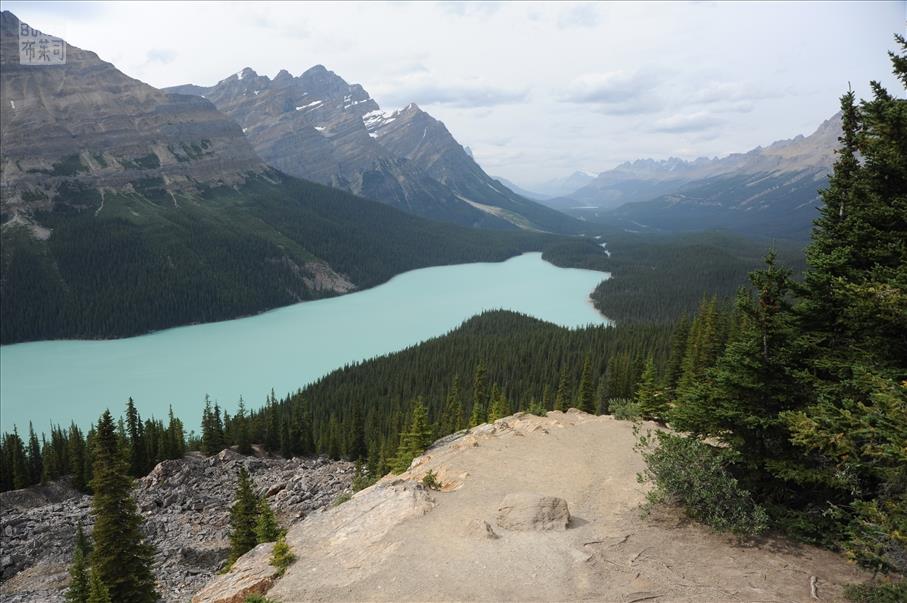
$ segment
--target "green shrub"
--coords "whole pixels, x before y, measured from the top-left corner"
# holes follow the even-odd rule
[[[352,499],[352,493],[348,492],[344,492],[339,495],[331,502],[330,507],[335,507],[340,505]]]
[[[282,576],[288,567],[296,560],[296,556],[292,552],[287,543],[284,535],[281,535],[277,540],[274,546],[270,560],[270,564],[278,569],[278,576]]]
[[[856,603],[900,603],[907,600],[907,581],[901,580],[902,581],[889,583],[867,583],[856,585],[849,585],[845,587],[845,595],[847,599]]]
[[[259,594],[252,594],[254,595],[249,595],[244,599],[244,603],[279,603],[271,599]]]
[[[640,418],[640,410],[638,406],[632,399],[622,398],[613,398],[602,404],[616,419],[632,421]]]
[[[361,461],[357,461],[355,465],[354,473],[351,485],[353,492],[357,492],[370,486],[377,482],[379,476],[373,476],[366,466],[365,467]]]
[[[749,492],[740,487],[737,481],[726,469],[727,454],[696,439],[657,431],[653,436],[651,432],[639,438],[638,447],[648,468],[638,476],[639,483],[652,482],[655,486],[647,495],[646,512],[657,503],[666,502],[680,505],[689,517],[702,522],[716,530],[732,532],[739,535],[753,536],[765,532],[769,519],[764,509],[754,502]]]
[[[433,470],[429,470],[429,472],[424,476],[422,480],[422,484],[427,488],[433,490],[440,490],[441,484],[438,480],[436,475]]]

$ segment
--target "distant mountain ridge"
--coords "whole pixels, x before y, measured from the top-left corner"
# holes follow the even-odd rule
[[[325,184],[391,205],[416,215],[469,226],[574,232],[581,226],[573,219],[520,196],[486,174],[441,122],[412,104],[394,112],[384,112],[359,84],[351,84],[319,64],[294,77],[284,69],[272,80],[248,67],[208,88],[190,84],[166,89],[171,92],[204,96],[239,124],[257,153],[268,164],[288,174]]]
[[[525,197],[537,200],[544,200],[559,197],[568,196],[595,180],[595,176],[582,171],[576,171],[567,176],[553,179],[533,185],[530,190],[501,177],[495,177],[512,190]]]
[[[833,163],[840,129],[840,113],[824,121],[810,136],[799,136],[721,158],[701,158],[690,161],[674,158],[663,160],[643,159],[624,163],[613,169],[601,173],[593,182],[565,197],[548,200],[546,204],[587,220],[622,223],[629,228],[661,230],[698,230],[715,227],[767,235],[801,237],[807,233],[820,200],[817,191],[825,185]]]

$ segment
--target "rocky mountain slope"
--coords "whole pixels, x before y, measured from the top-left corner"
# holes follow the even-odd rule
[[[239,124],[257,153],[270,165],[288,174],[346,190],[393,206],[416,215],[470,226],[511,229],[516,228],[574,232],[580,227],[574,220],[518,195],[487,175],[442,123],[413,104],[392,112],[384,112],[359,84],[351,84],[319,64],[296,77],[282,69],[273,80],[247,67],[210,87],[184,85],[166,89],[171,92],[204,96]]]
[[[421,219],[344,192],[288,176],[264,164],[249,145],[240,127],[204,98],[162,92],[127,76],[92,53],[67,44],[67,63],[53,66],[20,64],[17,43],[19,20],[9,11],[2,12],[2,69],[0,81],[3,146],[0,164],[0,235],[0,342],[69,337],[92,338],[132,335],[181,324],[227,319],[301,301],[373,286],[404,270],[440,264],[501,260],[523,251],[539,248],[546,237],[516,230],[492,234]]]
[[[39,236],[47,234],[36,215],[43,212],[60,211],[56,200],[93,190],[101,197],[110,192],[156,192],[170,201],[171,194],[197,192],[203,187],[241,184],[248,175],[266,170],[234,122],[219,113],[212,104],[196,97],[168,94],[127,76],[91,52],[67,44],[65,65],[20,65],[18,43],[19,20],[7,10],[0,17],[0,49],[2,109],[0,116],[3,145],[0,185],[3,201],[3,222],[28,224]]]
[[[353,471],[351,463],[330,461],[324,458],[285,460],[281,459],[248,457],[227,450],[207,459],[191,455],[182,460],[162,462],[145,478],[137,481],[134,494],[145,521],[145,533],[156,549],[154,568],[159,590],[165,602],[184,602],[222,567],[229,553],[228,529],[229,513],[239,468],[244,466],[252,477],[257,493],[266,497],[282,525],[288,525],[329,504],[350,485]],[[76,492],[62,482],[50,485],[0,494],[3,511],[0,521],[0,540],[2,544],[0,598],[9,603],[39,602],[43,603],[62,602],[68,579],[67,569],[71,558],[75,525],[80,522],[91,531],[90,497]]]
[[[820,202],[817,191],[825,185],[832,166],[840,132],[840,114],[836,114],[821,124],[813,134],[775,142],[768,146],[713,159],[705,158],[689,161],[673,158],[661,161],[647,159],[624,163],[614,169],[601,173],[593,182],[564,197],[545,202],[572,215],[595,221],[615,222],[634,229],[693,230],[721,227],[776,236],[801,236],[807,232]]]
[[[686,521],[676,511],[664,508],[645,518],[639,516],[645,490],[634,477],[644,463],[634,450],[633,424],[572,411],[539,417],[520,413],[440,440],[400,476],[389,476],[339,506],[310,516],[290,528],[286,539],[299,558],[280,578],[268,563],[271,545],[260,545],[237,562],[235,570],[214,579],[191,599],[196,603],[227,603],[257,592],[277,601],[401,601],[450,600],[544,601],[593,600],[632,602],[652,600],[689,601],[815,601],[842,600],[842,585],[866,578],[839,554],[770,537],[745,544]],[[437,479],[438,489],[427,489],[421,481],[430,470]]]

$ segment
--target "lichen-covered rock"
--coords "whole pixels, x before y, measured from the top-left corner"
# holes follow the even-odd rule
[[[507,495],[498,507],[496,519],[497,525],[503,528],[516,531],[534,531],[565,530],[570,520],[570,515],[566,501],[561,498],[532,493],[513,493]]]
[[[275,543],[262,543],[238,559],[229,572],[218,576],[211,581],[201,590],[192,597],[192,603],[243,603],[249,595],[264,594],[270,588],[278,574],[277,568],[270,564],[270,558]]]
[[[136,481],[134,496],[145,521],[143,530],[156,551],[154,570],[163,600],[184,603],[222,567],[229,553],[229,512],[240,467],[245,467],[252,477],[256,491],[264,495],[284,526],[289,526],[311,513],[325,507],[350,485],[353,471],[350,463],[332,461],[324,457],[288,459],[245,457],[229,449],[208,458],[192,452],[186,458],[159,463],[147,476]],[[89,533],[93,524],[90,510],[91,498],[72,489],[65,480],[58,483],[0,494],[0,575],[4,581],[0,586],[0,598],[6,603],[36,602],[51,603],[62,601],[76,523],[81,521]],[[59,579],[46,580],[50,567],[59,568]]]

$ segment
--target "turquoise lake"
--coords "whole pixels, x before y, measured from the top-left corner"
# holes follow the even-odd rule
[[[107,407],[116,415],[122,414],[127,398],[132,396],[143,416],[165,417],[170,403],[189,428],[196,428],[206,393],[232,413],[241,394],[249,407],[258,407],[272,387],[279,396],[296,390],[343,365],[399,350],[446,332],[483,310],[507,308],[567,327],[577,327],[608,322],[592,305],[588,294],[609,275],[596,271],[558,268],[542,260],[540,253],[528,253],[500,263],[480,263],[427,268],[404,273],[375,288],[338,297],[293,305],[247,318],[175,328],[127,339],[91,341],[69,340],[26,343],[0,347],[0,431],[11,431],[15,423],[22,433],[31,419],[37,432],[49,430],[49,423],[89,425]]]

